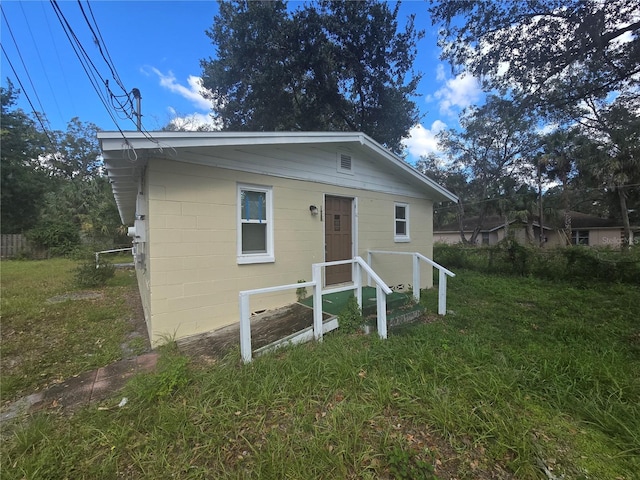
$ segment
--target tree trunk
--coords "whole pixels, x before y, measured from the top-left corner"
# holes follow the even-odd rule
[[[624,242],[622,248],[630,249],[632,240],[632,236],[631,231],[628,213],[626,199],[626,194],[623,186],[617,186],[617,191],[620,203],[624,232]]]
[[[569,211],[570,207],[568,192],[568,175],[565,171],[562,174],[562,183],[563,187],[562,194],[562,200],[564,212],[564,234],[565,246],[570,246],[572,233],[571,228],[571,219]]]
[[[469,244],[469,239],[468,241],[464,233],[464,207],[461,201],[459,200],[457,204],[458,216],[458,223],[461,241],[462,241],[463,245],[465,245]]]

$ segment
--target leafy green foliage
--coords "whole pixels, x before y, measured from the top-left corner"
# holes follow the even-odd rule
[[[460,117],[462,130],[450,129],[439,134],[439,141],[444,151],[453,162],[441,176],[442,183],[461,198],[457,206],[457,214],[463,221],[471,217],[475,218],[475,225],[471,225],[472,236],[464,242],[475,244],[482,225],[486,217],[491,214],[507,215],[524,217],[525,221],[532,219],[535,214],[535,192],[523,183],[533,173],[533,166],[527,159],[533,156],[539,145],[539,139],[533,130],[535,119],[531,113],[519,109],[510,101],[489,95],[486,105],[467,109]],[[435,162],[423,161],[417,167],[430,176]]]
[[[296,289],[296,293],[297,301],[300,302],[306,298],[307,298],[307,291],[306,287],[300,287]],[[298,283],[304,283],[307,281],[303,280],[298,280],[297,284]]]
[[[51,255],[67,254],[80,242],[80,234],[85,242],[106,245],[129,243],[124,234],[108,180],[103,174],[99,147],[96,136],[97,126],[74,118],[68,124],[66,132],[50,132],[48,136],[38,130],[34,121],[22,111],[14,108],[18,93],[9,82],[8,88],[2,88],[2,142],[1,157],[2,233],[28,233],[39,248],[47,248]]]
[[[22,233],[36,224],[38,217],[38,213],[43,201],[43,197],[49,183],[47,174],[39,165],[37,161],[38,157],[43,154],[48,143],[44,134],[37,129],[34,121],[20,109],[15,109],[15,104],[19,91],[14,89],[10,81],[7,88],[0,88],[1,104],[1,142],[0,157],[1,161],[0,170],[1,182],[0,191],[2,208],[0,222],[2,226],[2,233]]]
[[[620,90],[629,85],[638,85],[637,73],[640,66],[640,38],[637,34],[639,26],[637,12],[640,7],[638,0],[611,0],[605,4],[595,1],[567,0],[560,2],[553,0],[540,0],[533,2],[510,2],[441,0],[433,3],[429,9],[434,24],[442,24],[440,43],[443,47],[443,56],[457,66],[465,69],[484,82],[485,87],[499,89],[503,92],[514,88],[516,97],[524,96],[529,103],[544,108],[573,105],[590,96],[606,97],[609,92]]]
[[[630,219],[640,222],[640,213],[635,209],[628,208],[640,201],[639,185],[640,181],[640,101],[636,91],[621,93],[613,102],[591,100],[585,103],[586,107],[580,109],[575,113],[583,118],[575,146],[581,177],[585,184],[605,192],[604,197],[610,214],[622,220],[627,245],[630,245],[631,234]]]
[[[109,279],[113,278],[115,274],[115,266],[109,262],[102,260],[97,264],[94,260],[89,258],[75,268],[75,282],[78,287],[87,288],[101,287],[105,285]]]
[[[52,256],[59,256],[71,253],[74,249],[80,245],[80,235],[77,226],[68,221],[62,220],[58,222],[48,222],[39,224],[28,232],[27,237],[32,242],[39,248],[48,250]]]
[[[217,50],[215,59],[202,60],[204,87],[210,90],[217,104],[214,110],[227,130],[284,131],[363,131],[395,151],[401,151],[401,140],[418,120],[417,109],[413,100],[419,79],[411,73],[416,53],[416,41],[422,34],[414,29],[413,18],[409,19],[404,30],[398,31],[398,6],[392,8],[385,2],[367,0],[359,2],[320,2],[289,11],[285,2],[222,1],[219,5],[219,14],[215,17],[213,27],[207,32]]]
[[[395,447],[388,454],[389,469],[395,480],[438,480],[434,473],[434,469],[433,465],[418,457],[415,452],[409,451],[405,448],[399,447]]]
[[[351,296],[343,310],[338,314],[339,331],[346,333],[353,333],[359,330],[365,323],[360,307],[359,307],[355,296]]]
[[[556,281],[567,281],[584,286],[598,281],[615,283],[620,282],[640,285],[640,249],[634,248],[626,253],[604,248],[574,246],[547,250],[522,245],[512,240],[506,240],[491,246],[466,247],[462,245],[434,244],[434,260],[450,269],[460,268],[511,275],[530,276]]]
[[[97,135],[98,128],[95,124],[88,122],[82,122],[77,116],[68,121],[66,132],[56,132],[56,154],[51,156],[48,163],[55,176],[68,179],[77,178],[94,178],[101,175],[102,163],[100,157],[100,149],[98,144]]]
[[[524,165],[529,158],[541,170],[537,181],[542,188],[560,179],[562,187],[549,189],[541,205],[526,192],[514,191],[523,201],[516,211],[530,219],[544,206],[552,208],[553,212],[577,211],[620,220],[629,243],[632,226],[640,220],[636,205],[640,201],[638,151],[639,112],[638,97],[640,58],[640,24],[637,17],[640,0],[613,0],[609,2],[540,0],[532,2],[510,2],[437,0],[428,7],[434,23],[443,26],[439,31],[443,57],[451,61],[457,73],[463,71],[480,79],[486,91],[496,91],[518,111],[537,116],[548,126],[554,126],[558,129],[542,139],[539,152],[524,156],[517,162]],[[461,172],[469,181],[460,185],[455,176],[446,175],[446,184],[456,192],[462,201],[460,205],[441,209],[438,216],[448,215],[444,223],[449,223],[454,214],[461,218],[471,215],[481,219],[486,206],[497,212],[495,205],[504,200],[511,172],[503,172],[495,186],[487,191],[477,187],[473,172],[469,167]],[[447,154],[457,153],[450,150],[445,133],[443,143]],[[527,184],[519,178],[517,187]],[[472,134],[464,124],[467,136]]]

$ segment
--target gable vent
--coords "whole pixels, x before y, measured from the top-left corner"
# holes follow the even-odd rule
[[[345,170],[351,171],[352,169],[352,157],[349,155],[344,154],[340,154],[340,169]]]

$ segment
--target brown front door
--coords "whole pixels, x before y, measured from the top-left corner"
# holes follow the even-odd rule
[[[350,259],[353,257],[352,242],[352,205],[353,199],[341,197],[325,196],[325,261],[329,262],[333,261]],[[346,282],[350,282],[352,273],[352,264],[346,264],[337,266],[327,267],[325,273],[325,283],[328,285]]]

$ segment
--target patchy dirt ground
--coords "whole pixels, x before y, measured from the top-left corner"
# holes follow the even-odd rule
[[[125,301],[131,314],[129,321],[133,329],[127,336],[125,340],[121,345],[124,358],[130,358],[139,354],[151,351],[151,347],[146,323],[144,317],[144,313],[140,296],[137,287],[129,292],[125,297]]]
[[[300,304],[293,304],[282,308],[268,311],[258,315],[254,315],[251,319],[252,347],[254,351],[273,342],[311,326],[313,322],[313,310]],[[239,324],[236,323],[218,330],[178,340],[179,349],[184,353],[192,357],[208,362],[224,357],[231,350],[239,347],[240,341]],[[325,315],[325,321],[329,315]]]

